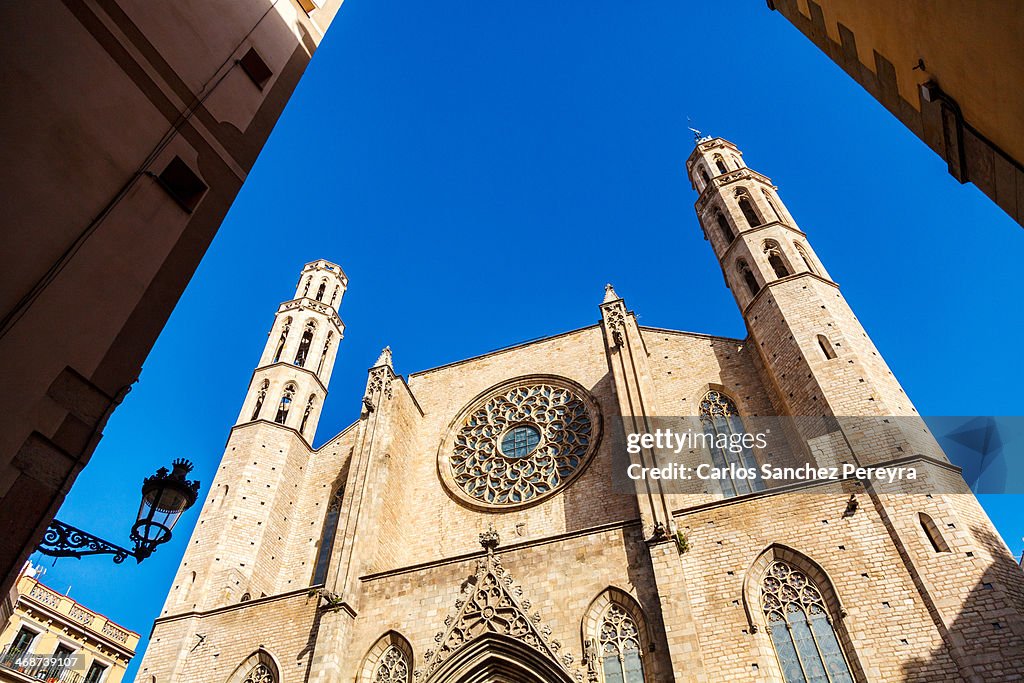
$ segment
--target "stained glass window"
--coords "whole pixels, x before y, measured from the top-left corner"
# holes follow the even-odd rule
[[[534,450],[540,441],[540,434],[538,430],[531,426],[518,426],[506,433],[501,442],[501,451],[506,457],[515,458],[524,457]]]
[[[344,487],[340,487],[334,494],[328,507],[321,536],[321,540],[314,573],[314,585],[323,584],[326,580],[340,513],[341,506],[344,494]]]
[[[381,659],[374,678],[374,683],[407,683],[409,676],[409,664],[404,653],[392,644],[384,653]]]
[[[723,441],[728,443],[733,435],[741,435],[746,433],[735,404],[727,395],[718,391],[709,391],[700,403],[699,414],[705,432],[714,436],[715,443],[710,450],[714,467],[725,470],[731,465],[741,468],[757,470],[757,463],[750,449],[744,446],[737,452],[727,447],[721,447]],[[747,479],[728,477],[719,480],[725,497],[745,494],[765,489],[764,482],[758,477]]]
[[[834,629],[820,590],[805,574],[785,562],[776,560],[770,565],[764,575],[761,587],[761,602],[768,628],[786,683],[853,683],[853,678]]]
[[[638,627],[634,621],[620,606],[613,604],[608,608],[601,625],[599,637],[604,683],[644,683],[644,679]]]
[[[257,665],[252,669],[248,673],[242,683],[277,683],[277,679],[272,670],[265,664],[262,663]]]

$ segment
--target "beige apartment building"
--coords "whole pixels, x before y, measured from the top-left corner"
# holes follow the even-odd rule
[[[972,183],[1019,223],[1024,223],[1024,80],[1024,52],[1019,45],[1024,31],[1024,5],[1013,0],[767,0],[767,5],[787,19],[942,158],[950,173],[961,183]],[[885,173],[885,159],[880,157],[878,173]]]
[[[109,416],[136,382],[141,365],[199,262],[341,4],[341,0],[172,0],[36,0],[0,3],[0,79],[4,84],[0,107],[0,202],[4,229],[0,233],[0,468],[0,590],[7,590],[97,444]]]
[[[721,138],[704,138],[686,162],[703,234],[746,323],[747,338],[735,339],[643,325],[609,284],[589,326],[402,377],[387,348],[369,371],[359,418],[316,448],[314,439],[345,329],[338,312],[349,281],[340,267],[324,260],[305,265],[291,299],[280,305],[195,529],[141,663],[136,683],[621,683],[1014,681],[1024,672],[1024,574],[978,503],[921,422],[911,401],[843,297],[836,274],[827,269],[768,177],[747,166],[738,147]],[[652,478],[619,484],[627,433],[649,431],[659,416],[686,416],[716,435],[761,416],[802,416],[782,439],[815,465],[915,466],[922,480],[888,488],[853,478],[789,484],[702,482],[682,491]],[[701,447],[682,454],[690,465],[772,458],[759,447],[739,456]],[[653,450],[642,450],[624,461],[637,467],[657,461]],[[700,297],[699,285],[679,286],[681,299]]]
[[[5,623],[0,633],[0,680],[9,683],[120,683],[139,641],[139,635],[121,626],[40,582],[35,568],[26,563],[13,589],[5,598],[3,609]]]

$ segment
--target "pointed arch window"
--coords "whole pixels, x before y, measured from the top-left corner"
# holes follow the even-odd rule
[[[750,197],[742,193],[737,193],[738,199],[738,205],[746,220],[750,227],[758,227],[762,222],[754,207]]]
[[[261,663],[251,669],[241,683],[277,683],[277,677],[268,665]]]
[[[279,362],[289,333],[292,320],[291,316],[285,319],[281,334],[272,360],[274,363]]]
[[[820,589],[807,575],[784,561],[776,560],[769,565],[761,580],[761,605],[771,639],[786,683],[855,683],[841,646]]]
[[[755,296],[760,291],[760,286],[757,281],[756,277],[745,260],[741,259],[737,261],[736,267],[737,271],[743,279],[747,286],[751,296]]]
[[[721,155],[716,154],[714,157],[714,163],[720,174],[723,174],[727,172],[727,168],[724,160]]]
[[[794,243],[796,250],[800,256],[805,265],[809,272],[813,274],[818,274],[810,259],[806,251],[800,243]]]
[[[308,400],[304,411],[299,430],[300,434],[304,434],[307,424],[313,410],[315,404],[316,396],[311,394]]]
[[[930,516],[923,512],[919,514],[919,523],[932,549],[937,553],[947,553],[952,551],[941,533],[938,526]]]
[[[782,215],[769,192],[766,190],[762,190],[763,195],[768,205],[775,217],[776,221],[781,222],[783,221]]]
[[[258,418],[264,402],[269,388],[269,380],[265,379],[262,383],[258,392],[257,398],[251,418],[251,420],[256,420]]]
[[[398,647],[391,645],[383,654],[373,679],[373,683],[408,683],[410,667],[405,654]]]
[[[320,284],[315,299],[322,302],[322,301],[326,291],[327,281],[325,278]]]
[[[836,358],[837,354],[834,349],[830,341],[826,336],[819,334],[817,338],[818,343],[826,359],[829,360]]]
[[[316,322],[310,319],[306,324],[296,354],[293,364],[299,367],[304,367],[306,361],[308,357],[310,348],[316,329]]]
[[[303,290],[302,296],[304,297],[308,296],[308,295],[312,280],[312,276],[308,276]]]
[[[705,395],[700,404],[699,415],[705,433],[711,436],[711,454],[714,467],[725,470],[732,465],[745,469],[757,469],[757,462],[751,450],[744,446],[737,452],[728,446],[736,441],[735,435],[747,434],[735,403],[728,395],[713,389]],[[765,490],[764,482],[758,477],[751,479],[727,478],[720,480],[723,495],[729,497]]]
[[[280,401],[277,413],[275,417],[275,422],[279,424],[285,424],[288,417],[288,414],[295,395],[296,388],[294,384],[288,384],[285,388]]]
[[[778,242],[774,240],[765,240],[762,246],[764,254],[767,256],[769,264],[772,268],[777,278],[788,277],[790,273],[783,256],[781,248]]]
[[[330,500],[325,517],[317,559],[315,566],[313,584],[318,585],[323,584],[326,580],[328,570],[339,519],[344,493],[344,487],[339,487]]]
[[[702,166],[699,171],[700,176],[703,181],[705,187],[710,183],[710,179],[705,169]]]
[[[735,235],[727,220],[722,212],[716,212],[715,219],[717,225],[727,245],[732,243],[735,239]]]
[[[331,300],[329,305],[333,307],[339,293],[340,289],[340,285],[336,285],[332,294]]]
[[[318,362],[317,375],[319,375],[322,371],[330,349],[331,347],[333,336],[333,331],[328,331],[328,332],[320,358]]]
[[[641,654],[639,629],[635,621],[618,604],[611,604],[605,613],[599,630],[599,645],[604,683],[645,683]]]

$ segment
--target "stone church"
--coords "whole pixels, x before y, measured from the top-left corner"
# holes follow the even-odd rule
[[[1024,675],[1024,576],[973,495],[926,430],[914,428],[917,413],[768,177],[746,166],[740,149],[722,138],[702,138],[686,163],[701,227],[747,326],[745,340],[643,326],[609,285],[596,324],[405,376],[396,374],[388,348],[370,370],[359,419],[318,448],[312,444],[345,327],[337,314],[348,283],[342,268],[323,260],[304,266],[294,297],[281,305],[207,498],[140,667],[137,683],[644,683],[746,681],[834,683],[909,681],[1012,681]],[[751,416],[804,416],[815,418],[793,436],[814,463],[915,464],[923,478],[894,491],[855,479],[748,487],[711,483],[682,493],[655,479],[637,480],[631,494],[616,488],[615,464],[626,450],[623,434],[647,431],[648,417],[690,415],[715,428]],[[855,429],[842,427],[846,416],[871,419]],[[693,461],[711,462],[722,455],[696,450]],[[649,462],[651,452],[626,457]]]

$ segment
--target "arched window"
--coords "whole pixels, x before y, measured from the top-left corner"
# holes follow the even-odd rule
[[[716,154],[714,157],[714,162],[720,174],[727,172],[727,168],[723,158],[721,155]]]
[[[836,358],[837,355],[830,341],[826,336],[819,334],[817,338],[818,343],[826,359],[830,360]]]
[[[320,284],[315,298],[318,301],[322,301],[326,291],[327,280],[325,278]]]
[[[338,295],[340,290],[340,285],[336,285],[332,294],[331,300],[329,305],[333,307],[333,306]]]
[[[304,433],[309,419],[315,404],[315,395],[310,395],[306,405],[299,429],[300,434]]]
[[[246,602],[251,600],[251,595],[248,591],[242,594],[242,595],[239,602]]]
[[[319,549],[315,566],[313,584],[319,585],[325,582],[332,552],[344,493],[344,487],[339,487],[332,497],[328,506],[322,531]]]
[[[798,243],[794,243],[796,250],[800,256],[809,272],[816,274],[818,273],[812,264],[810,259],[808,255],[802,245]]]
[[[277,683],[277,678],[271,668],[265,664],[261,663],[251,669],[241,683]]]
[[[751,296],[755,296],[759,292],[760,288],[755,276],[746,261],[742,259],[737,261],[736,268],[746,284],[750,292]]]
[[[324,346],[318,363],[317,372],[318,376],[322,372],[324,365],[326,359],[332,343],[333,331],[328,331]]]
[[[763,195],[766,201],[775,217],[776,221],[782,222],[783,220],[781,213],[775,203],[774,200],[767,190],[762,190]]]
[[[290,330],[290,326],[293,318],[289,317],[285,319],[281,334],[274,354],[272,362],[279,362]]]
[[[311,275],[307,277],[302,296],[305,297],[307,296],[311,285],[312,277]]]
[[[731,155],[731,157],[737,169],[741,168],[741,163],[739,159],[736,155]]]
[[[700,176],[703,181],[705,187],[711,181],[705,169],[702,166],[699,171]]]
[[[750,227],[756,227],[761,224],[761,220],[756,211],[750,198],[744,193],[738,190],[737,194],[739,207]]]
[[[285,388],[280,401],[278,410],[274,421],[279,424],[285,424],[296,389],[295,384],[288,384]]]
[[[704,432],[712,437],[710,447],[713,464],[716,468],[724,470],[735,464],[737,468],[757,470],[757,462],[749,448],[743,445],[737,453],[731,446],[736,440],[736,435],[747,434],[734,401],[722,392],[713,389],[705,395],[699,406],[699,414]],[[719,481],[724,495],[728,497],[764,490],[764,482],[758,477],[747,479],[728,477]]]
[[[604,683],[645,683],[640,645],[640,636],[638,627],[634,620],[618,604],[611,604],[605,612],[600,626],[599,637],[599,646]]]
[[[776,559],[768,567],[761,580],[761,606],[771,639],[786,683],[855,683],[842,649],[821,591],[809,577],[786,562]]]
[[[265,379],[262,383],[257,395],[257,398],[251,418],[251,420],[257,420],[266,397],[267,392],[269,388],[269,380]]]
[[[373,683],[407,683],[409,677],[410,665],[406,658],[405,653],[392,644],[384,653],[381,658],[373,679]]]
[[[928,515],[924,513],[919,513],[919,522],[922,529],[934,552],[939,553],[943,553],[952,552],[933,519]]]
[[[765,240],[762,246],[763,250],[777,278],[787,277],[791,274],[784,260],[779,243],[774,240]]]
[[[303,367],[307,359],[312,341],[316,328],[316,322],[310,319],[306,324],[296,354],[293,364],[299,367]]]
[[[732,243],[735,238],[733,231],[723,213],[719,212],[716,212],[715,219],[719,229],[723,236],[727,245]]]

